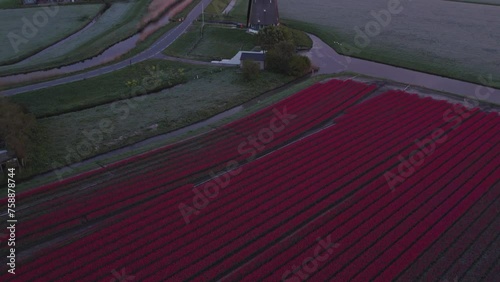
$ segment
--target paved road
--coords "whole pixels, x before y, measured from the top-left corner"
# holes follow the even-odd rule
[[[112,72],[126,67],[130,65],[144,61],[153,57],[160,53],[177,39],[180,35],[184,33],[187,29],[202,13],[202,4],[205,8],[212,0],[202,0],[188,15],[183,22],[182,22],[176,27],[168,32],[146,50],[129,59],[107,66],[78,74],[44,82],[33,84],[26,86],[7,90],[0,92],[0,95],[5,96],[12,96],[21,93],[58,85],[64,84],[89,78]]]
[[[302,53],[311,59],[312,63],[320,67],[319,73],[337,73],[343,71],[353,72],[373,77],[386,79],[399,82],[423,87],[464,96],[474,97],[480,100],[483,100],[500,105],[500,90],[491,88],[485,86],[434,75],[406,69],[359,59],[344,56],[339,54],[333,49],[316,36],[309,34],[313,41],[313,48],[309,51]]]
[[[313,48],[309,51],[304,53],[311,59],[314,64],[320,67],[320,73],[337,73],[343,71],[349,71],[373,77],[382,78],[409,84],[470,97],[474,97],[491,102],[496,104],[500,104],[500,90],[489,88],[484,86],[420,72],[340,55],[333,49],[314,35],[309,35],[313,40]],[[202,0],[190,13],[181,24],[167,33],[145,51],[135,56],[130,60],[121,61],[115,64],[79,74],[18,88],[2,91],[0,95],[10,96],[25,92],[81,80],[88,78],[97,76],[118,70],[127,66],[131,63],[137,63],[153,57],[174,60],[180,60],[169,57],[162,56],[161,52],[176,40],[191,24],[202,13],[202,5],[207,6],[212,0]]]

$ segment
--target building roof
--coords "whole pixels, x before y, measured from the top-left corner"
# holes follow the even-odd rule
[[[279,23],[279,17],[277,0],[250,0],[249,8],[248,23],[250,25],[274,25]]]
[[[248,60],[257,61],[265,61],[265,57],[266,57],[264,53],[248,53],[242,52],[241,54],[240,61]]]

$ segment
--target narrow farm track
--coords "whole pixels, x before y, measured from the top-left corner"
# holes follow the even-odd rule
[[[424,280],[440,281],[457,277],[473,277],[487,281],[497,267],[498,246],[500,186],[500,115],[394,90],[375,95],[378,86],[351,81],[332,80],[317,84],[256,113],[207,133],[60,183],[51,184],[18,197],[31,208],[22,211],[16,238],[25,251],[19,263],[16,280],[29,281],[108,281],[122,270],[139,281],[299,281],[306,279],[313,281]],[[5,274],[1,281],[15,281]]]

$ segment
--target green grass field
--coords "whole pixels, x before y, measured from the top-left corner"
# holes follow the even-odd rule
[[[359,52],[351,53],[351,56],[447,77],[481,84],[481,77],[493,77],[492,87],[500,88],[500,51],[497,47],[500,40],[500,34],[493,28],[486,28],[500,25],[499,8],[485,5],[467,5],[450,1],[421,0],[423,1],[401,2],[402,9],[400,13],[392,15],[389,23],[381,29],[378,35],[370,36],[367,46],[358,47]],[[315,0],[312,6],[310,0],[280,1],[280,13],[282,20],[290,26],[316,35],[341,54],[348,54],[340,45],[357,47],[356,38],[359,38],[356,27],[364,30],[368,23],[376,21],[372,14],[387,8],[387,0],[360,1],[340,0],[334,2],[327,0]],[[430,9],[437,13],[429,13]]]
[[[0,10],[0,17],[2,21],[0,28],[0,59],[0,65],[18,61],[35,53],[70,35],[83,27],[91,21],[105,6],[101,4],[91,4],[93,5],[62,6],[49,8],[31,8]],[[46,9],[54,12],[48,13]],[[26,28],[31,25],[32,29]]]
[[[213,0],[205,9],[205,14],[210,15],[220,15],[228,5],[231,1],[232,0]]]
[[[130,94],[131,90],[126,82],[157,73],[159,71],[176,70],[182,68],[187,78],[189,78],[215,71],[216,67],[194,65],[161,60],[154,60],[152,61],[142,62],[120,70],[90,79],[75,82],[29,92],[19,94],[11,97],[10,100],[23,105],[31,112],[39,118],[61,114],[94,107],[115,101],[124,99],[123,97]],[[158,87],[162,88],[167,87],[168,80],[162,80]]]
[[[256,44],[256,36],[246,33],[246,29],[237,29],[214,24],[206,24],[203,29],[203,36],[200,23],[194,23],[188,30],[162,53],[171,56],[196,60],[209,61],[225,59],[230,59],[239,51],[243,50],[248,51],[253,49]],[[231,0],[213,0],[205,9],[206,17],[216,18],[220,16]]]
[[[7,9],[18,8],[23,6],[20,2],[19,0],[0,0],[0,9]]]
[[[79,33],[78,37],[70,41],[66,41],[55,48],[45,50],[33,56],[26,60],[14,65],[0,67],[0,74],[5,75],[56,67],[61,65],[73,63],[88,58],[95,56],[106,49],[110,46],[129,37],[137,32],[140,20],[146,9],[148,0],[138,0],[140,1],[120,2],[113,3],[97,20],[94,24]]]
[[[231,12],[230,12],[228,16],[232,19],[236,21],[241,22],[246,24],[247,16],[248,5],[248,1],[246,0],[237,0],[235,5]]]
[[[146,139],[150,137],[177,129],[205,119],[249,100],[268,90],[279,86],[291,80],[291,78],[272,73],[267,73],[258,80],[252,83],[244,82],[238,68],[212,68],[212,70],[201,70],[199,79],[191,78],[189,82],[155,93],[143,96],[138,99],[129,99],[100,105],[95,107],[38,120],[40,130],[33,158],[30,162],[30,168],[24,172],[23,177],[41,173],[51,169],[58,164],[65,165],[65,158],[69,151],[82,152],[72,157],[72,162],[87,158]],[[104,121],[108,123],[107,128],[113,127],[104,134],[102,141],[92,144],[91,148],[82,148],[78,147],[80,143],[86,140],[87,133],[98,129]],[[94,83],[95,88],[99,88],[99,84]],[[85,94],[86,90],[82,89],[80,93]],[[59,103],[54,103],[54,108]]]
[[[235,29],[206,24],[203,30],[203,37],[201,37],[201,23],[196,23],[163,52],[167,55],[207,61],[232,58],[239,50],[251,50],[255,45],[256,36],[246,33],[246,29]]]
[[[181,36],[171,45],[163,53],[170,56],[206,61],[228,59],[232,58],[240,50],[249,51],[253,49],[257,44],[257,40],[256,36],[246,32],[246,29],[237,29],[216,25],[206,24],[203,30],[203,36],[201,36],[201,23],[196,23],[190,27],[188,31]],[[297,47],[301,49],[308,49],[312,48],[312,40],[302,31],[289,28],[291,34]]]

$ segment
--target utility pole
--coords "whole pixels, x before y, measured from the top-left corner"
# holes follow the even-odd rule
[[[203,0],[202,1],[202,22],[201,33],[201,37],[203,37],[204,20],[204,7]]]

